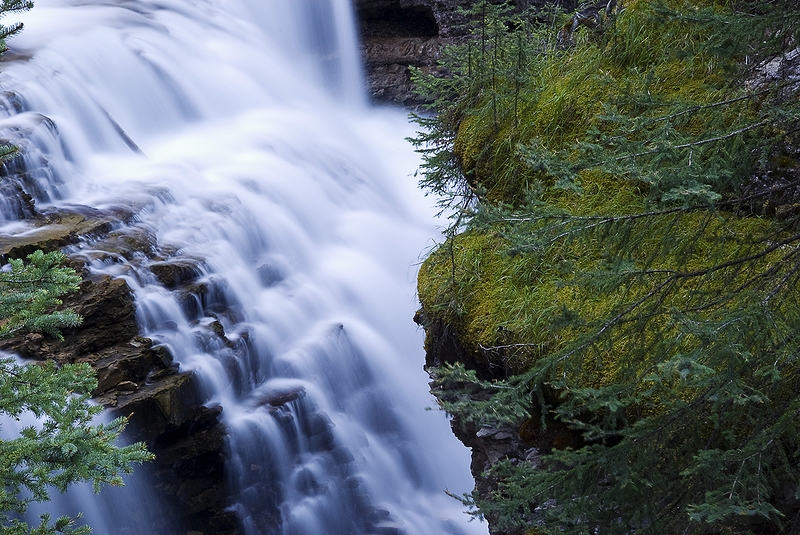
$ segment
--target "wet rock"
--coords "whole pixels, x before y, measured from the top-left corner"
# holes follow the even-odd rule
[[[100,356],[89,356],[120,343],[126,344],[138,334],[133,297],[130,289],[125,281],[105,276],[90,276],[81,283],[79,291],[64,298],[64,307],[71,308],[85,319],[78,328],[63,330],[64,340],[60,341],[36,333],[19,337],[0,343],[0,349],[16,352],[26,358],[40,358],[44,356],[54,359],[59,362],[75,362],[81,355],[85,361],[92,361]]]
[[[161,348],[153,349],[150,339],[145,339],[147,344],[135,346],[131,345],[117,345],[92,354],[82,356],[75,360],[79,362],[90,362],[97,373],[98,386],[95,391],[96,395],[124,385],[137,385],[132,391],[139,389],[137,383],[145,381],[153,374],[154,370],[166,368],[172,363],[166,363]]]
[[[130,415],[131,428],[130,435],[133,440],[152,441],[152,437],[157,437],[190,421],[201,401],[194,376],[189,373],[177,373],[166,376],[154,383],[145,383],[135,392],[117,392],[116,412],[122,415]]]
[[[3,137],[0,141],[0,145],[18,147],[18,152],[0,162],[0,183],[16,186],[9,189],[3,188],[3,193],[14,193],[18,191],[38,202],[50,202],[52,194],[58,191],[63,184],[57,169],[52,166],[48,150],[37,143],[36,139],[43,136],[50,138],[57,134],[56,124],[49,118],[39,113],[22,111],[23,104],[17,94],[4,91],[0,97],[0,108],[15,111],[0,118],[2,123]],[[9,198],[5,197],[0,202],[0,206],[6,209],[12,207],[14,203],[8,203]],[[11,212],[3,215],[22,217],[25,215]],[[68,149],[62,145],[62,149],[66,154]],[[44,181],[40,177],[47,177]]]
[[[0,263],[5,263],[2,258],[23,258],[39,249],[48,252],[61,249],[66,246],[110,231],[114,224],[114,220],[100,215],[93,217],[74,211],[60,210],[26,221],[31,228],[25,232],[10,234],[0,234]]]
[[[159,436],[153,443],[162,451],[159,461],[164,464],[176,463],[195,458],[205,454],[219,452],[224,436],[217,424],[222,411],[220,406],[200,406],[195,409],[190,418],[179,426]]]
[[[226,347],[230,348],[234,348],[236,346],[235,342],[231,341],[226,335],[224,327],[219,320],[215,320],[210,323],[207,326],[223,343]]]
[[[301,386],[296,387],[283,390],[271,390],[260,394],[255,401],[256,406],[268,406],[275,408],[280,407],[305,395],[305,389]]]
[[[185,257],[178,257],[162,261],[154,262],[148,265],[150,270],[161,284],[170,289],[174,289],[181,285],[194,283],[202,273],[202,260],[197,258]]]
[[[355,461],[355,458],[352,454],[349,449],[342,447],[338,447],[331,451],[331,454],[334,460],[337,465],[343,465],[351,463]],[[351,481],[352,488],[358,487],[360,483],[356,478],[356,481]]]
[[[326,413],[317,412],[312,414],[303,422],[304,434],[308,440],[309,450],[317,452],[334,450],[335,445],[335,439],[331,430],[335,426]]]
[[[208,533],[233,535],[239,532],[239,519],[226,510],[227,498],[225,490],[224,456],[225,430],[219,420],[221,407],[203,407],[195,375],[188,373],[179,373],[173,368],[168,368],[156,381],[151,378],[132,392],[128,390],[126,382],[122,382],[98,399],[108,401],[109,396],[114,396],[116,414],[130,417],[130,426],[126,432],[129,440],[146,442],[156,458],[151,469],[151,478],[157,491],[168,504],[171,515],[163,519],[165,526],[172,526],[168,531],[173,533],[186,526]]]
[[[205,314],[216,319],[224,318],[233,323],[241,323],[244,318],[242,314],[240,304],[236,301],[230,299],[230,293],[227,288],[228,284],[226,280],[216,277],[207,277],[201,282],[186,285],[176,290],[177,297],[187,317],[197,320],[202,320],[200,315]]]
[[[118,392],[134,392],[138,390],[139,386],[135,383],[131,381],[120,381],[115,387]]]
[[[134,227],[128,227],[110,233],[101,241],[96,244],[96,248],[100,249],[106,252],[117,254],[130,261],[134,260],[140,255],[145,257],[154,258],[160,258],[157,246],[157,240],[153,231],[143,226],[136,226]]]
[[[284,278],[284,273],[278,266],[270,263],[267,263],[257,268],[257,273],[261,284],[265,287],[271,287],[281,282]]]
[[[157,457],[155,463],[154,478],[167,496],[172,499],[184,514],[191,516],[189,523],[194,527],[207,529],[212,519],[220,515],[225,516],[224,461],[223,451],[225,435],[223,427],[219,424],[220,407],[211,408],[199,406],[178,426],[173,427],[158,436],[151,446]]]
[[[130,423],[126,431],[127,441],[145,441],[157,460],[140,469],[150,472],[155,485],[150,496],[154,509],[166,511],[158,526],[140,526],[140,533],[169,534],[191,531],[220,535],[238,535],[240,519],[229,509],[225,491],[224,454],[225,430],[219,420],[220,408],[205,408],[196,377],[190,373],[181,373],[167,349],[138,334],[134,298],[126,281],[89,273],[84,264],[100,255],[113,259],[120,257],[157,266],[154,271],[167,286],[193,281],[199,271],[199,260],[182,258],[172,260],[173,251],[160,248],[153,233],[145,227],[125,227],[124,222],[132,219],[132,212],[126,209],[99,211],[84,207],[71,208],[38,215],[33,219],[11,226],[17,234],[0,235],[0,252],[8,257],[24,256],[37,249],[53,250],[69,245],[78,250],[70,256],[69,262],[84,278],[77,293],[65,296],[63,306],[74,310],[85,319],[77,328],[64,330],[64,341],[58,341],[39,334],[30,334],[3,341],[0,348],[33,359],[53,359],[59,362],[88,362],[96,370],[98,383],[94,398],[109,407],[114,415],[129,417]],[[221,322],[216,320],[218,334],[227,341]],[[219,299],[212,290],[210,300]]]
[[[5,217],[17,219],[32,218],[37,215],[35,201],[31,195],[26,192],[18,182],[7,180],[0,180],[0,206],[1,212]]]
[[[458,419],[453,419],[452,426],[454,433],[471,451],[471,471],[475,480],[475,491],[482,497],[489,497],[498,490],[499,480],[487,472],[500,461],[508,461],[513,464],[528,463],[534,468],[538,467],[541,463],[540,456],[541,450],[523,439],[516,426],[506,424],[496,427],[487,426],[476,428],[471,425],[462,425]],[[490,535],[522,535],[523,531],[514,530],[510,531],[497,527],[496,518],[490,512],[487,517]]]

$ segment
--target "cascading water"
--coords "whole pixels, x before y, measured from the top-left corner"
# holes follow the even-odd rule
[[[421,336],[410,321],[414,308],[414,262],[434,232],[430,212],[410,177],[417,159],[402,138],[412,132],[403,113],[364,107],[351,7],[348,0],[145,0],[110,2],[102,0],[41,0],[24,19],[26,30],[12,41],[14,56],[3,65],[2,84],[7,92],[0,132],[25,150],[25,187],[41,203],[76,203],[97,208],[137,206],[133,224],[152,234],[177,257],[197,261],[206,293],[201,297],[170,292],[147,271],[149,260],[96,253],[87,242],[72,249],[92,259],[92,271],[125,278],[134,290],[141,333],[168,347],[182,369],[196,371],[209,405],[219,405],[228,435],[230,503],[248,534],[485,533],[485,526],[468,522],[459,505],[442,491],[466,492],[471,486],[468,452],[452,437],[443,414],[423,410],[432,403],[422,369]],[[1,205],[4,231],[18,231],[25,207]],[[92,520],[111,534],[113,519]],[[224,338],[208,336],[210,327],[224,330]]]

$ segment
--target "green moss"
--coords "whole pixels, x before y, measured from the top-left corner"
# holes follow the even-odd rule
[[[709,258],[720,264],[740,258],[743,249],[772,229],[771,222],[755,217],[741,217],[702,210],[683,214],[677,220],[673,213],[640,219],[624,231],[636,235],[636,247],[624,253],[632,271],[646,267],[653,275],[631,274],[610,285],[599,280],[611,270],[608,245],[601,229],[576,238],[562,237],[532,253],[515,254],[500,227],[487,231],[471,231],[456,236],[433,252],[425,261],[418,276],[418,295],[427,315],[457,328],[460,340],[469,351],[516,374],[526,370],[541,357],[558,351],[595,328],[599,323],[652,290],[668,273],[700,271],[709,268]],[[649,337],[679,336],[679,325],[666,325],[670,311],[690,309],[698,297],[722,292],[769,268],[781,256],[777,250],[744,267],[737,265],[692,278],[689,285],[677,287],[649,312],[656,315],[637,329],[616,339],[609,347],[598,346],[585,357],[586,383],[595,386],[612,383],[624,362],[641,358],[641,349],[652,346],[657,340],[642,340]],[[599,173],[584,173],[584,194],[556,191],[548,202],[576,216],[640,214],[646,204],[640,187]],[[703,341],[689,334],[673,350],[689,353]],[[735,301],[724,306],[741,306]]]
[[[592,129],[609,130],[603,118],[610,108],[633,116],[656,117],[668,111],[672,103],[704,105],[741,93],[741,87],[726,87],[727,74],[736,67],[737,58],[721,58],[704,51],[703,45],[709,37],[707,26],[697,22],[705,3],[664,2],[667,7],[679,6],[686,12],[680,17],[669,17],[652,2],[626,2],[626,7],[600,39],[585,40],[566,53],[552,53],[528,62],[522,69],[513,63],[514,53],[509,48],[507,64],[492,67],[492,86],[483,88],[480,97],[461,120],[454,148],[466,175],[474,187],[486,188],[488,201],[519,203],[530,185],[538,181],[552,185],[552,178],[524,166],[517,153],[517,145],[535,142],[552,151],[569,150],[577,142],[583,141]],[[680,131],[695,135],[755,114],[746,101],[740,105],[692,114],[675,127]]]
[[[543,55],[528,62],[525,73],[512,76],[497,66],[491,82],[461,118],[453,148],[472,186],[486,188],[486,202],[521,203],[533,185],[544,185],[539,200],[572,216],[621,216],[648,211],[652,195],[650,183],[589,168],[577,173],[578,190],[554,188],[555,178],[525,165],[517,153],[519,145],[534,143],[546,150],[568,154],[593,130],[611,133],[619,126],[609,116],[609,111],[656,122],[674,104],[702,108],[669,122],[676,135],[697,135],[752,118],[755,113],[751,102],[703,110],[702,106],[737,96],[742,89],[725,85],[737,59],[717,57],[703,48],[710,31],[703,19],[723,7],[714,2],[662,2],[630,1],[600,39],[585,39],[568,52]],[[623,256],[626,262],[652,270],[690,271],[708,269],[710,257],[721,263],[740,255],[748,236],[764,235],[771,227],[757,218],[722,216],[703,211],[645,219],[624,229],[636,236],[636,251],[615,252],[601,231],[559,239],[532,252],[515,254],[505,226],[457,235],[429,256],[419,275],[419,296],[427,313],[458,328],[461,340],[470,349],[518,373],[539,357],[562,348],[565,341],[580,337],[580,328],[558,326],[564,316],[577,316],[587,331],[615,310],[651,289],[653,283],[640,276],[621,280],[618,289],[587,290],[586,278],[603,274],[610,255]],[[648,342],[623,336],[588,365],[592,376],[603,375],[601,382],[613,381],[616,355],[630,353],[625,345],[644,347]],[[709,291],[742,281],[748,276],[724,270],[711,274],[699,285]],[[692,290],[678,290],[660,306],[682,308],[692,297]],[[487,351],[481,348],[525,344],[524,348]],[[772,257],[768,256],[750,271],[765,269]],[[680,16],[669,15],[665,8],[681,8]],[[573,274],[584,274],[579,282]]]

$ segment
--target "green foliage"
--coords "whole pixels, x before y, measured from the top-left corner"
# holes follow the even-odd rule
[[[4,357],[0,362],[0,413],[13,420],[35,417],[37,423],[24,427],[17,438],[0,440],[0,533],[11,535],[64,533],[69,534],[89,533],[89,526],[75,526],[76,518],[61,517],[52,522],[48,515],[43,515],[38,525],[30,526],[20,519],[30,503],[47,501],[52,489],[62,492],[76,482],[91,482],[96,493],[102,484],[123,485],[122,475],[132,472],[132,465],[153,459],[143,443],[120,447],[113,445],[128,421],[124,418],[118,418],[106,424],[94,424],[93,419],[104,407],[90,402],[91,393],[97,385],[93,370],[88,364],[65,364],[59,367],[53,361],[23,365]],[[60,328],[78,325],[82,319],[72,311],[52,311],[53,307],[61,304],[59,296],[77,289],[81,279],[72,269],[61,266],[66,257],[60,252],[45,253],[38,251],[28,256],[28,265],[19,260],[10,260],[10,270],[0,272],[0,339],[31,331],[41,331],[60,337]]]
[[[780,2],[627,1],[594,32],[579,30],[571,47],[561,52],[552,45],[565,15],[509,14],[478,2],[471,13],[479,25],[472,42],[449,51],[442,69],[453,76],[440,80],[418,75],[423,87],[437,98],[438,115],[426,118],[427,133],[416,139],[424,155],[422,186],[445,197],[445,205],[462,208],[445,244],[432,252],[419,273],[419,294],[427,319],[451,326],[472,361],[481,362],[505,380],[490,381],[459,365],[437,369],[434,390],[445,410],[476,425],[524,421],[540,431],[553,419],[577,437],[570,448],[547,447],[540,466],[508,461],[494,467],[490,475],[498,482],[491,496],[467,495],[463,502],[501,527],[565,533],[627,534],[796,533],[800,526],[800,431],[796,420],[800,405],[800,302],[800,238],[796,205],[776,213],[765,210],[779,193],[797,188],[797,101],[794,83],[780,76],[758,78],[765,64],[791,51],[798,41],[799,8]],[[748,179],[755,175],[774,177],[775,188],[748,189]]]
[[[505,328],[486,334],[480,350],[518,372],[508,380],[496,382],[477,381],[462,369],[440,370],[435,391],[447,411],[474,423],[520,422],[533,401],[580,436],[586,446],[576,450],[552,450],[544,463],[554,470],[535,470],[525,464],[497,466],[492,473],[503,481],[493,498],[472,497],[482,514],[497,515],[499,524],[516,525],[545,521],[568,533],[586,533],[599,525],[604,533],[627,533],[637,528],[646,533],[717,532],[731,525],[744,534],[749,527],[747,515],[758,516],[780,529],[797,510],[776,501],[776,492],[799,484],[796,410],[800,409],[796,331],[800,319],[794,277],[798,265],[785,257],[797,254],[797,234],[761,247],[729,233],[725,241],[699,243],[695,266],[640,268],[634,256],[641,243],[627,236],[630,247],[614,244],[632,257],[628,260],[607,258],[595,263],[575,263],[575,272],[549,273],[518,293],[524,304],[552,285],[555,295],[541,297],[540,308],[526,310],[536,322],[505,323]],[[706,260],[731,249],[740,255],[713,264]],[[488,318],[479,307],[464,314],[477,324]],[[631,220],[613,223],[593,221],[616,229],[621,237]],[[668,256],[654,247],[648,251],[654,260],[669,262]],[[689,240],[663,240],[658,246],[689,246]],[[516,302],[501,301],[497,311],[521,309]],[[506,281],[492,275],[484,284],[506,287]],[[470,395],[476,386],[495,395],[474,398]],[[531,504],[552,504],[534,515]],[[704,213],[702,225],[715,226],[712,217]],[[548,259],[558,245],[541,248]],[[642,217],[642,227],[656,219]],[[611,239],[601,242],[611,250]],[[490,345],[490,333],[499,345]]]
[[[83,320],[72,311],[52,311],[53,307],[61,304],[59,297],[77,290],[81,279],[71,268],[60,267],[66,257],[59,251],[45,253],[37,251],[27,257],[29,262],[26,266],[21,259],[13,259],[9,260],[10,270],[0,271],[0,339],[8,338],[27,331],[41,331],[61,339],[60,327],[75,327]]]
[[[0,3],[0,17],[4,16],[9,13],[18,13],[30,10],[33,6],[33,2],[29,0],[3,0]],[[17,22],[8,26],[0,25],[0,53],[7,51],[6,43],[6,39],[19,33],[23,27],[22,23]]]
[[[482,22],[472,41],[452,48],[444,55],[443,70],[452,76],[441,78],[418,72],[415,80],[433,100],[438,114],[419,123],[428,130],[415,140],[424,156],[422,186],[436,193],[484,189],[484,200],[519,204],[541,184],[566,188],[580,187],[578,173],[585,169],[603,170],[651,186],[650,198],[657,202],[705,202],[736,191],[736,177],[765,163],[765,156],[796,123],[797,109],[782,97],[782,83],[762,86],[741,83],[761,64],[784,53],[797,32],[796,18],[773,3],[761,7],[757,17],[711,3],[629,1],[604,23],[603,31],[585,34],[572,49],[562,53],[552,47],[557,24],[564,15],[519,14],[504,17],[498,8],[479,1],[469,13]],[[459,172],[463,178],[456,189],[451,186]]]
[[[52,361],[38,365],[20,365],[9,359],[1,359],[0,365],[0,410],[15,420],[27,412],[36,416],[38,423],[22,429],[18,438],[0,441],[0,532],[9,534],[88,533],[88,526],[75,527],[73,518],[59,518],[52,525],[47,517],[42,517],[40,525],[31,527],[12,515],[25,513],[29,503],[48,501],[51,487],[63,493],[72,483],[90,481],[98,493],[102,484],[123,485],[122,474],[132,473],[132,464],[149,460],[153,457],[142,443],[121,447],[113,445],[127,422],[125,418],[118,418],[106,424],[93,424],[92,420],[104,407],[89,402],[90,393],[97,384],[89,364],[67,364],[57,368]]]

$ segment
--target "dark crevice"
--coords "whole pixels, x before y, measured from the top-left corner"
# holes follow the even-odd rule
[[[362,37],[414,37],[431,38],[439,35],[439,27],[433,12],[430,8],[422,6],[404,8],[396,4],[383,7],[369,7],[360,9],[358,15],[360,21]]]

